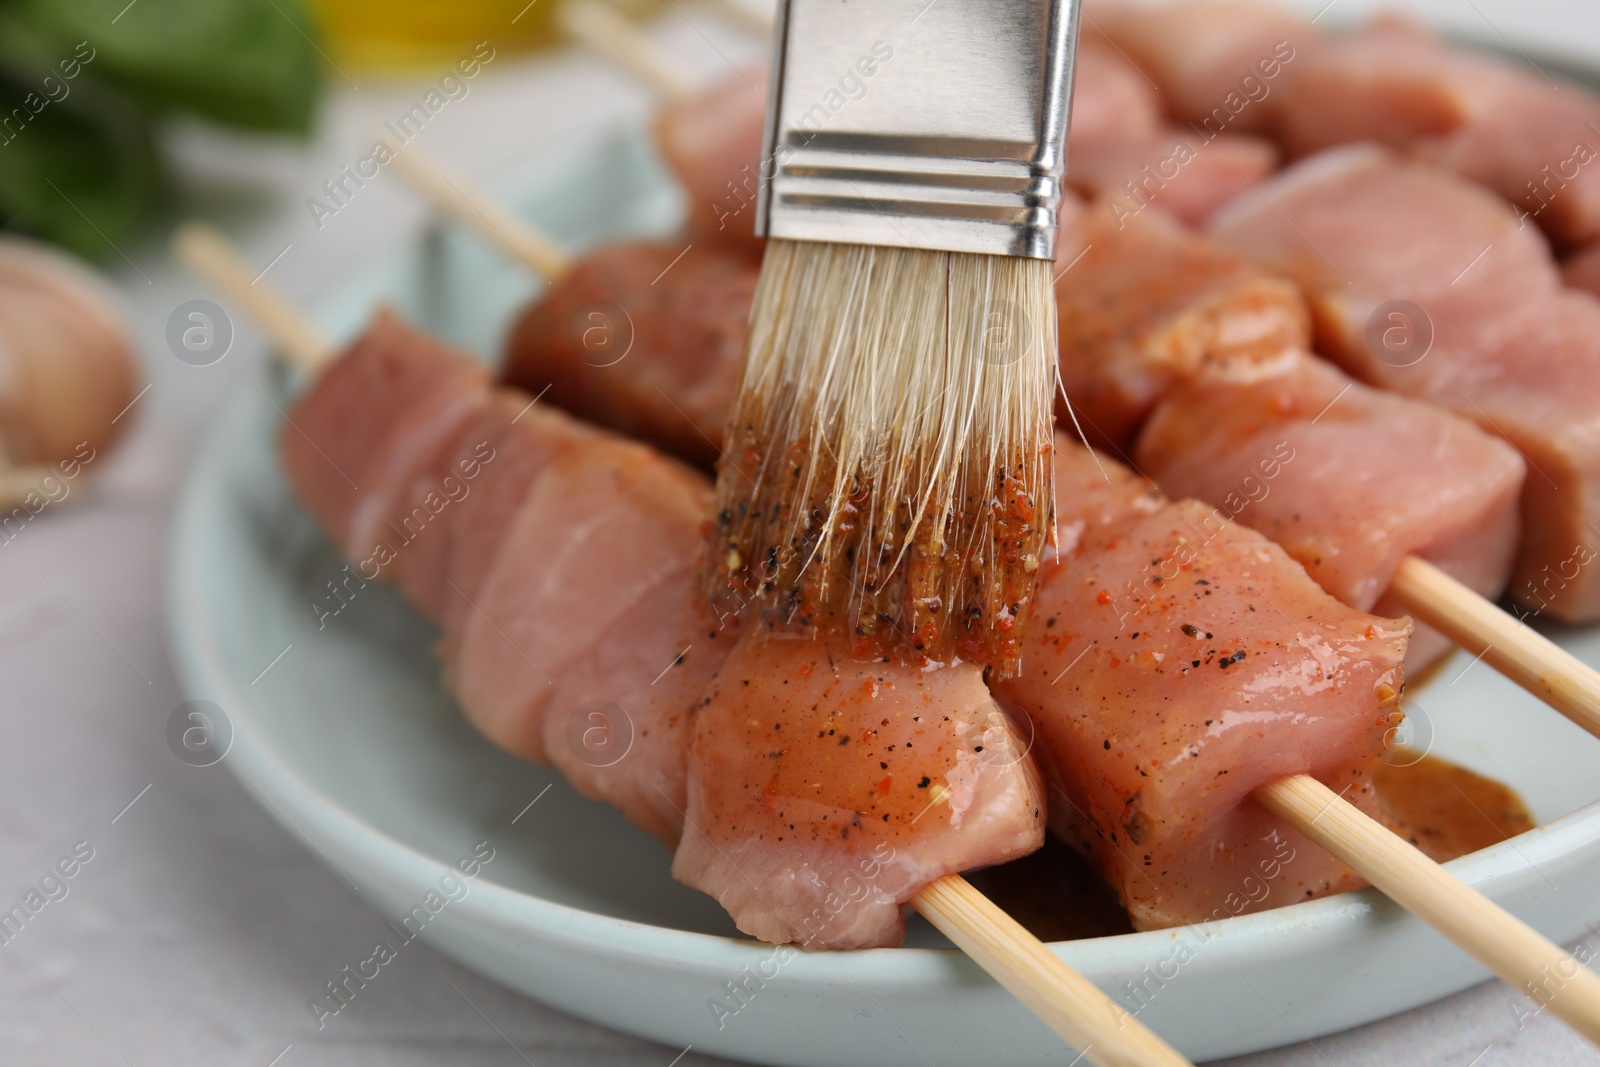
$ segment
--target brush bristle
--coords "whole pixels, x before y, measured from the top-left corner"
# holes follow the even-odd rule
[[[768,621],[852,634],[873,653],[899,643],[932,660],[975,659],[1008,672],[1015,668],[1017,641],[1033,602],[1045,538],[1053,526],[1052,407],[1056,381],[1056,314],[1049,261],[971,254],[776,240],[769,242],[752,313],[745,373],[718,473],[714,536],[705,570],[712,602],[736,608],[753,601]]]

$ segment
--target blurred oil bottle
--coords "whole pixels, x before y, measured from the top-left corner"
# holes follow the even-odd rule
[[[311,7],[319,20],[332,60],[342,68],[347,65],[371,72],[403,74],[445,66],[471,51],[478,42],[488,41],[501,53],[519,52],[558,43],[560,35],[552,20],[556,0],[311,0]],[[612,0],[615,6],[629,15],[644,16],[661,6],[660,0]]]

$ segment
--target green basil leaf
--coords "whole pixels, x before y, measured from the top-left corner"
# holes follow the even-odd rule
[[[79,106],[73,96],[53,101],[34,83],[0,78],[0,216],[8,227],[40,236],[90,258],[105,258],[130,237],[156,201],[162,181],[146,120],[128,106]]]
[[[314,27],[297,0],[102,0],[13,0],[17,16],[53,42],[65,58],[75,53],[100,78],[123,85],[145,103],[160,108],[181,108],[225,123],[253,129],[304,132],[309,128],[318,95],[320,69]]]

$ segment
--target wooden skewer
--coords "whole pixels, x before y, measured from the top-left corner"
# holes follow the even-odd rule
[[[1512,986],[1540,1003],[1592,1041],[1600,1043],[1600,978],[1567,952],[1466,885],[1401,838],[1387,831],[1317,780],[1301,774],[1255,790],[1254,798],[1363,876],[1391,899],[1447,936]]]
[[[602,0],[569,0],[557,8],[556,17],[564,32],[636,76],[668,99],[679,100],[692,95],[696,90],[698,79],[654,44],[633,22]]]
[[[188,223],[178,228],[173,239],[173,248],[177,258],[196,274],[212,282],[242,304],[270,337],[284,357],[299,369],[314,373],[326,363],[331,349],[309,321],[273,287],[258,284],[250,268],[220,233],[204,224]]]
[[[391,163],[428,197],[431,202],[466,226],[491,240],[514,258],[519,258],[548,283],[568,272],[573,259],[563,246],[508,208],[496,198],[487,196],[464,176],[413,146],[402,146],[384,137],[393,153]]]
[[[1055,956],[1042,942],[990,901],[960,875],[950,875],[926,887],[912,898],[913,906],[1032,1011],[1083,1054],[1084,1059],[1101,1067],[1190,1067],[1188,1061],[1140,1023],[1127,1010]],[[221,234],[204,224],[188,223],[175,234],[173,248],[178,259],[194,272],[241,302],[254,315],[260,313],[260,326],[298,365],[313,370],[329,361],[335,350],[304,317],[276,292],[253,283],[251,271]]]
[[[1083,1058],[1096,1065],[1183,1064],[1188,1062],[1124,1008],[1050,952],[1049,948],[959,875],[949,875],[925,887],[910,900],[914,907],[998,982],[1082,1054]]]
[[[1456,644],[1474,654],[1592,734],[1600,738],[1600,673],[1528,626],[1515,619],[1438,568],[1415,556],[1404,559],[1388,591],[1407,612],[1444,633]]]

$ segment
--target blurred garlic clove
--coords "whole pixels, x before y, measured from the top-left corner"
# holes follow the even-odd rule
[[[26,483],[25,469],[46,473],[103,453],[130,420],[119,418],[134,396],[136,361],[131,329],[119,295],[93,271],[56,251],[29,240],[0,236],[0,471],[11,470],[8,482]]]

